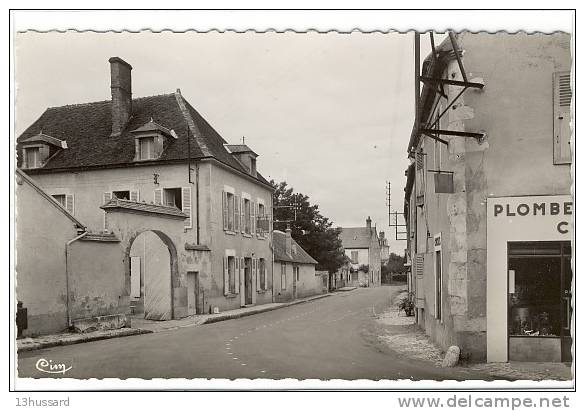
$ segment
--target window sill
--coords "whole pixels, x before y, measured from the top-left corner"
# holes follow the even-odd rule
[[[268,290],[257,290],[258,295],[259,294],[263,294],[267,293]]]
[[[252,238],[252,235],[247,233],[243,233],[243,235],[242,233],[243,237],[248,238]]]
[[[225,234],[235,236],[237,233],[235,231],[225,230],[224,231]]]
[[[232,299],[237,297],[239,295],[237,294],[231,293],[224,296],[227,298],[228,298]]]

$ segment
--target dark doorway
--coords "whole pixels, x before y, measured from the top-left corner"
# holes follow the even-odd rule
[[[199,289],[199,272],[189,271],[187,274],[188,312],[189,315],[200,314],[202,313],[202,310],[200,302]]]

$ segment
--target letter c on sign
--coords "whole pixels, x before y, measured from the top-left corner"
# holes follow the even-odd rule
[[[558,222],[557,229],[561,234],[564,234],[568,233],[568,229],[566,227],[568,226],[568,222],[564,221],[559,223]]]

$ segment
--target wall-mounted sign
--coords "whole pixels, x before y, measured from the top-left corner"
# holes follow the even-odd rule
[[[561,234],[568,234],[570,230],[570,224],[573,208],[573,203],[570,196],[540,196],[536,197],[520,197],[492,198],[488,199],[488,222],[496,223],[501,222],[517,225],[523,229],[530,230],[530,224],[548,224],[555,229]]]

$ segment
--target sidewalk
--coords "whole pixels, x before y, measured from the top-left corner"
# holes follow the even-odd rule
[[[444,352],[433,343],[424,332],[414,321],[414,317],[408,317],[398,310],[398,302],[407,295],[405,290],[397,295],[390,307],[382,313],[376,316],[376,320],[382,327],[384,331],[377,338],[390,349],[412,359],[427,362],[430,366],[441,367]],[[485,374],[486,380],[498,379],[513,380],[531,380],[535,381],[548,380],[556,380],[567,381],[572,379],[571,367],[563,363],[508,362],[510,363],[480,363],[460,364],[456,368]]]
[[[17,341],[17,352],[23,352],[59,346],[69,345],[93,341],[143,334],[153,332],[147,330],[128,328],[122,328],[111,330],[103,330],[86,333],[63,333],[51,335],[46,335],[32,338],[30,337],[19,339]]]
[[[166,331],[212,323],[222,321],[234,319],[270,311],[323,298],[336,294],[334,293],[318,295],[283,303],[272,303],[226,311],[218,314],[212,314],[194,315],[177,320],[157,321],[149,320],[135,316],[131,317],[131,327],[152,332],[159,332]]]
[[[99,340],[173,330],[181,328],[195,326],[239,318],[307,302],[338,294],[334,292],[326,294],[318,295],[283,303],[271,303],[258,306],[246,307],[217,314],[195,315],[178,320],[158,321],[148,320],[135,316],[131,317],[131,328],[125,328],[110,330],[103,330],[86,333],[63,333],[51,335],[46,335],[32,338],[28,337],[17,340],[17,352],[23,352],[65,345],[69,345]]]

